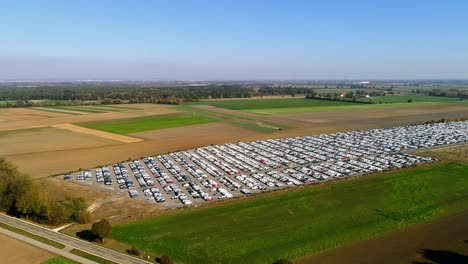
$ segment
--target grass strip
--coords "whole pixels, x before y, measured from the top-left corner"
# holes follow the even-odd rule
[[[62,257],[55,257],[50,259],[49,259],[45,261],[41,262],[41,264],[77,264],[79,263]]]
[[[105,264],[117,264],[117,263],[100,257],[77,249],[73,249],[69,252],[75,255],[80,256],[82,257],[98,263]]]

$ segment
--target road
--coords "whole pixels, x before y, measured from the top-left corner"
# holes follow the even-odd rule
[[[0,222],[13,227],[24,230],[33,234],[58,242],[66,246],[80,250],[109,260],[117,263],[126,264],[144,264],[153,263],[147,261],[138,259],[134,257],[94,244],[68,236],[34,224],[15,218],[2,214],[0,214]]]

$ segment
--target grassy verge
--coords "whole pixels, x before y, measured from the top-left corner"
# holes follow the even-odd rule
[[[41,262],[41,264],[78,264],[78,263],[68,259],[61,257],[55,257],[50,259],[49,259],[45,261]]]
[[[145,117],[139,118],[120,120],[102,122],[82,123],[76,124],[88,128],[119,134],[127,134],[139,132],[178,127],[209,123],[217,121],[216,119],[207,116],[193,114],[193,115],[160,116]]]
[[[82,257],[98,263],[105,264],[118,264],[114,262],[88,253],[77,249],[73,249],[69,252],[75,255],[80,256]]]
[[[0,227],[2,228],[16,233],[30,238],[57,248],[62,249],[66,246],[62,244],[52,240],[36,235],[28,232],[21,229],[16,228],[2,223],[0,223]]]
[[[400,170],[329,184],[321,185],[255,197],[248,200],[233,201],[203,208],[192,208],[129,224],[115,226],[113,230],[113,238],[155,254],[166,254],[183,263],[270,263],[279,258],[297,258],[383,233],[468,208],[468,179],[466,175],[468,164],[447,162]]]

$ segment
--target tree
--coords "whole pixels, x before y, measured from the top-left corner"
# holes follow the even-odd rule
[[[103,243],[105,238],[111,235],[112,231],[112,227],[110,224],[106,219],[103,219],[99,221],[94,223],[93,224],[91,230],[93,234],[97,236],[100,240],[102,244]]]
[[[164,255],[162,256],[158,259],[158,262],[161,264],[174,264],[174,262],[169,256],[165,255]]]
[[[408,103],[412,103],[413,101],[413,99],[408,99]]]

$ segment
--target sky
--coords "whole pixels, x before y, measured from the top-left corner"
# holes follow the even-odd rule
[[[117,0],[43,1],[0,0],[0,80],[51,79],[185,80],[346,79],[468,79],[468,1],[396,0],[353,1],[343,0],[304,1],[260,0],[168,1],[146,0],[133,1]]]

